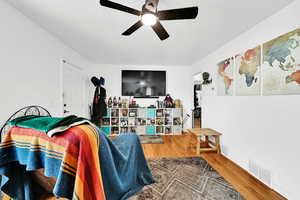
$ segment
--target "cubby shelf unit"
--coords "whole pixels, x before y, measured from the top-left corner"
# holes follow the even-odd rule
[[[178,135],[182,134],[182,128],[183,112],[182,108],[108,108],[108,114],[103,119],[101,124],[101,128],[103,132],[107,135],[118,135],[124,133],[135,133],[139,135]]]

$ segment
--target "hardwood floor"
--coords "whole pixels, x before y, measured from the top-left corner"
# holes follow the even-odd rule
[[[236,188],[245,199],[254,200],[287,200],[276,192],[258,180],[243,169],[238,166],[230,160],[223,156],[215,153],[204,153],[200,155],[204,159],[216,170],[231,184]],[[199,157],[196,153],[196,138],[190,134],[186,133],[178,136],[164,136],[164,144],[143,144],[144,153],[147,158],[161,158],[166,157],[170,158],[187,157]]]

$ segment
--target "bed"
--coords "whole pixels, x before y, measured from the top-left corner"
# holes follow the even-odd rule
[[[5,148],[8,143],[15,138],[26,136],[27,140],[32,137],[34,141],[46,140],[51,142],[55,142],[63,140],[68,142],[68,148],[78,145],[77,143],[82,142],[82,130],[91,130],[90,135],[94,136],[96,134],[100,141],[94,149],[88,154],[82,155],[77,161],[84,160],[81,162],[90,162],[90,154],[98,152],[91,157],[96,159],[94,163],[86,164],[81,164],[75,163],[74,168],[82,165],[81,170],[74,171],[74,177],[62,179],[69,174],[65,174],[56,177],[56,174],[61,173],[63,167],[54,165],[42,168],[43,164],[36,165],[36,163],[42,162],[39,156],[31,157],[36,154],[37,150],[32,148],[36,144],[31,144],[30,151],[31,159],[34,164],[24,162],[27,158],[20,158],[18,165],[26,165],[26,171],[21,172],[28,174],[30,177],[32,188],[40,188],[38,196],[31,197],[24,195],[13,199],[45,199],[52,196],[61,197],[69,199],[80,199],[84,200],[91,199],[106,199],[111,200],[126,199],[142,189],[143,186],[155,183],[146,161],[138,137],[133,134],[125,134],[113,140],[109,139],[96,128],[94,128],[87,124],[80,125],[73,127],[54,137],[49,137],[42,132],[31,128],[13,126],[9,123],[25,116],[43,116],[43,118],[52,118],[50,113],[44,108],[40,106],[28,106],[19,110],[12,115],[0,129],[1,137],[0,160],[0,174],[7,180],[6,185],[1,183],[1,189],[12,196],[17,195],[8,187],[9,181],[13,183],[14,176],[7,178],[5,172],[12,169],[8,165],[12,165],[12,162],[5,161],[1,158],[8,154],[15,150]],[[86,188],[90,196],[85,194],[77,195],[85,188],[87,184],[92,186]],[[74,185],[68,193],[61,187],[67,187],[72,184]],[[77,136],[81,136],[78,140],[74,140],[72,133],[78,131]],[[82,180],[82,176],[86,178],[80,183],[84,186],[78,186],[78,179]],[[60,170],[55,173],[50,172],[52,168],[56,168]],[[66,163],[58,160],[52,163]],[[18,141],[14,141],[15,148],[21,147],[15,145]],[[22,187],[26,188],[25,183],[22,182]],[[96,177],[99,170],[99,181]],[[81,144],[81,149],[86,148]],[[2,146],[7,151],[3,152]],[[88,143],[94,143],[91,139]],[[67,147],[64,151],[68,152]],[[93,183],[98,180],[99,183]],[[66,165],[70,169],[70,165]],[[71,197],[71,190],[73,192]]]

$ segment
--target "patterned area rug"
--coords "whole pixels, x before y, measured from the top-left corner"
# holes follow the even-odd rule
[[[207,163],[204,159],[198,158],[191,158],[169,159],[152,159],[148,160],[149,166],[151,169],[156,182],[156,183],[146,187],[136,195],[128,199],[131,200],[244,200],[244,198]]]
[[[140,135],[139,138],[140,138],[140,142],[143,144],[163,144],[164,142],[162,136],[158,135]]]

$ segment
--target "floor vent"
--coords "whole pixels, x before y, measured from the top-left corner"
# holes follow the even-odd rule
[[[272,176],[270,171],[266,169],[265,169],[260,166],[255,162],[253,160],[249,160],[249,164],[248,169],[249,167],[249,172],[265,184],[271,187],[272,181]]]

